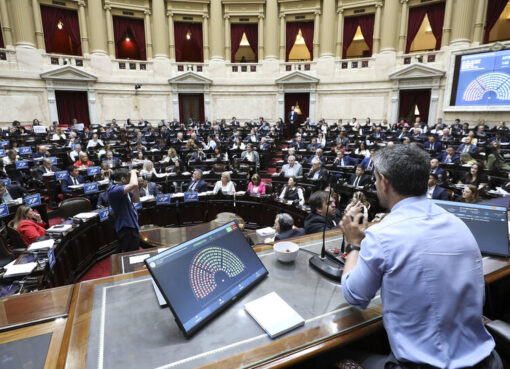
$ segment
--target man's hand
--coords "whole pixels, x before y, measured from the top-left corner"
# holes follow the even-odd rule
[[[351,221],[351,215],[347,214],[345,215],[340,223],[340,227],[343,231],[346,242],[357,246],[361,246],[361,242],[365,236],[364,230],[368,227],[368,220],[364,217],[362,212],[354,216],[354,217]],[[360,224],[362,218],[364,223]]]

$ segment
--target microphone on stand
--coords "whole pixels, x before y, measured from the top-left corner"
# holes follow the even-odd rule
[[[343,265],[338,260],[330,258],[326,256],[325,237],[326,230],[327,226],[328,214],[332,188],[330,183],[330,188],[328,194],[327,206],[325,218],[325,222],[323,230],[323,239],[321,251],[321,254],[312,256],[309,260],[309,264],[315,269],[322,274],[332,279],[339,281],[343,272]]]

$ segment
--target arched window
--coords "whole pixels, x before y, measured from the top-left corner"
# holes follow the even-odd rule
[[[71,55],[82,55],[79,25],[77,11],[41,5],[41,13],[46,51],[47,53],[51,53]]]
[[[441,49],[442,34],[444,18],[445,5],[443,1],[442,3],[433,4],[424,6],[414,7],[409,10],[409,15],[407,36],[406,45],[406,53],[413,52],[435,50]]]
[[[145,34],[144,25],[144,20],[142,19],[116,16],[113,17],[114,34],[116,53],[116,59],[125,59],[146,60]]]
[[[314,22],[286,22],[286,61],[308,61],[313,60],[313,48],[314,26]]]

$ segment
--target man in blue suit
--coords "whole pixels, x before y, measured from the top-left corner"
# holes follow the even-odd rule
[[[158,195],[159,191],[155,182],[150,182],[142,177],[138,177],[138,181],[140,194],[140,197],[151,196],[155,197]]]
[[[293,137],[297,129],[297,125],[298,115],[296,111],[295,110],[295,106],[293,106],[292,105],[291,110],[288,114],[288,120],[289,124],[288,129],[288,137]]]
[[[424,146],[425,150],[429,151],[440,152],[442,148],[442,144],[439,142],[437,142],[436,136],[432,135],[430,137],[429,135],[428,141],[424,143]]]
[[[339,150],[335,159],[333,163],[334,165],[338,167],[353,166],[357,165],[357,160],[349,156],[344,154],[343,150]]]
[[[365,157],[361,162],[360,165],[364,168],[366,172],[372,173],[372,172],[374,168],[373,159],[375,151],[376,150],[372,149],[371,148],[369,157]]]
[[[471,142],[471,138],[469,137],[464,137],[462,140],[463,143],[457,148],[457,152],[462,153],[466,153],[473,154],[475,153],[477,149],[476,145],[473,145]]]
[[[202,170],[198,169],[195,169],[192,176],[192,180],[190,182],[188,186],[188,191],[191,192],[191,191],[195,192],[206,192],[208,189],[207,184],[202,178]]]
[[[430,173],[428,183],[427,198],[431,199],[440,200],[448,200],[449,198],[449,194],[447,190],[441,187],[437,184],[438,182],[438,177],[436,174]]]
[[[85,182],[83,177],[79,174],[79,169],[73,166],[68,167],[68,176],[61,181],[61,188],[63,193],[68,194],[72,194],[72,189],[68,186],[82,184]]]
[[[434,174],[438,177],[439,183],[442,183],[444,180],[446,174],[445,170],[440,167],[439,164],[439,160],[436,158],[434,158],[430,160],[430,166],[431,168],[430,173]]]
[[[446,152],[441,153],[437,158],[441,163],[452,164],[458,161],[460,157],[452,146],[449,146],[446,151]]]
[[[301,236],[305,234],[304,229],[300,228],[293,229],[294,222],[293,218],[289,214],[285,213],[281,213],[276,216],[275,221],[274,227],[276,231],[277,235],[275,237],[275,241],[287,239],[289,238]]]

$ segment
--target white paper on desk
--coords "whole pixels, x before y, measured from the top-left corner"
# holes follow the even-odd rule
[[[34,133],[45,134],[46,132],[46,127],[44,126],[33,126],[33,131]]]
[[[148,195],[146,196],[140,197],[140,202],[143,202],[154,199],[154,196],[150,195]]]
[[[61,225],[57,225],[53,226],[46,231],[49,232],[58,232],[63,233],[70,230],[72,227],[72,225],[68,224],[59,224]]]
[[[76,185],[69,185],[68,187],[72,189],[76,189],[83,188],[84,186],[84,184],[80,184]]]
[[[129,261],[130,265],[139,263],[143,262],[146,258],[150,257],[150,254],[141,254],[143,255],[138,255],[129,257]]]
[[[37,266],[37,262],[30,262],[32,263],[20,264],[16,264],[9,267],[4,275],[4,278],[16,276],[26,275],[31,273]]]
[[[161,247],[163,248],[158,248],[157,252],[160,253],[167,250],[169,247]]]
[[[85,213],[80,213],[74,216],[74,218],[83,219],[87,220],[88,219],[95,218],[93,217],[99,216],[99,214],[95,212],[83,212]]]
[[[245,305],[245,309],[266,332],[272,339],[291,330],[300,326],[304,325],[304,319],[275,292],[270,293],[246,304]]]
[[[47,239],[49,240],[45,240],[32,243],[28,248],[28,251],[39,250],[37,249],[53,248],[55,240],[53,239]]]

